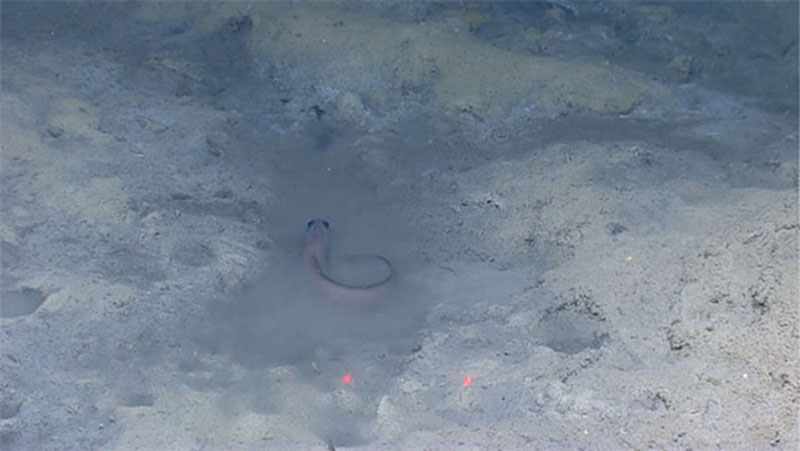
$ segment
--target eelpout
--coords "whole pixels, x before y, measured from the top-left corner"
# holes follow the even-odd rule
[[[386,289],[394,275],[394,267],[388,259],[378,255],[370,256],[381,261],[388,269],[388,275],[373,283],[358,285],[352,285],[340,282],[331,277],[326,271],[329,247],[329,236],[328,232],[330,225],[327,221],[320,219],[314,219],[308,222],[303,256],[310,276],[322,289],[326,298],[349,303],[374,303]]]

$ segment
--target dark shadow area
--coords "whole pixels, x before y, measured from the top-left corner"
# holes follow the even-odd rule
[[[200,347],[214,353],[227,354],[237,363],[247,367],[258,368],[278,365],[306,363],[316,358],[337,359],[356,356],[360,353],[408,353],[418,342],[418,333],[424,326],[427,306],[417,297],[407,292],[398,291],[387,293],[387,297],[374,306],[344,305],[330,302],[317,293],[306,275],[287,270],[284,274],[272,273],[240,290],[229,298],[212,303],[204,320],[205,329],[199,336]]]

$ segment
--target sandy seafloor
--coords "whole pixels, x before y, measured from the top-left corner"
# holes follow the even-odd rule
[[[798,449],[798,213],[797,2],[758,3],[326,3],[2,3],[1,281],[0,442],[2,449],[760,449]],[[357,307],[327,302],[312,285],[300,259],[305,223],[320,217],[331,222],[331,267],[353,265],[347,254],[377,253],[391,259],[398,270],[393,285],[376,307]]]

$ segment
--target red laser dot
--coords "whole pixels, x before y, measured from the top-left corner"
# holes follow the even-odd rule
[[[473,380],[471,376],[466,376],[462,384],[463,387],[467,387],[470,386]]]
[[[350,374],[345,374],[342,378],[343,383],[348,384],[349,384],[352,382],[352,378]]]

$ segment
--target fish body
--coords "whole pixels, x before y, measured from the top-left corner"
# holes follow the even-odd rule
[[[326,299],[349,304],[371,304],[377,302],[381,296],[385,292],[394,276],[394,268],[391,262],[384,257],[377,255],[370,256],[383,263],[388,269],[388,274],[383,278],[375,282],[364,284],[350,284],[338,281],[331,277],[327,271],[330,235],[329,234],[330,225],[327,221],[320,219],[314,219],[308,222],[303,257],[309,275],[321,289]]]

